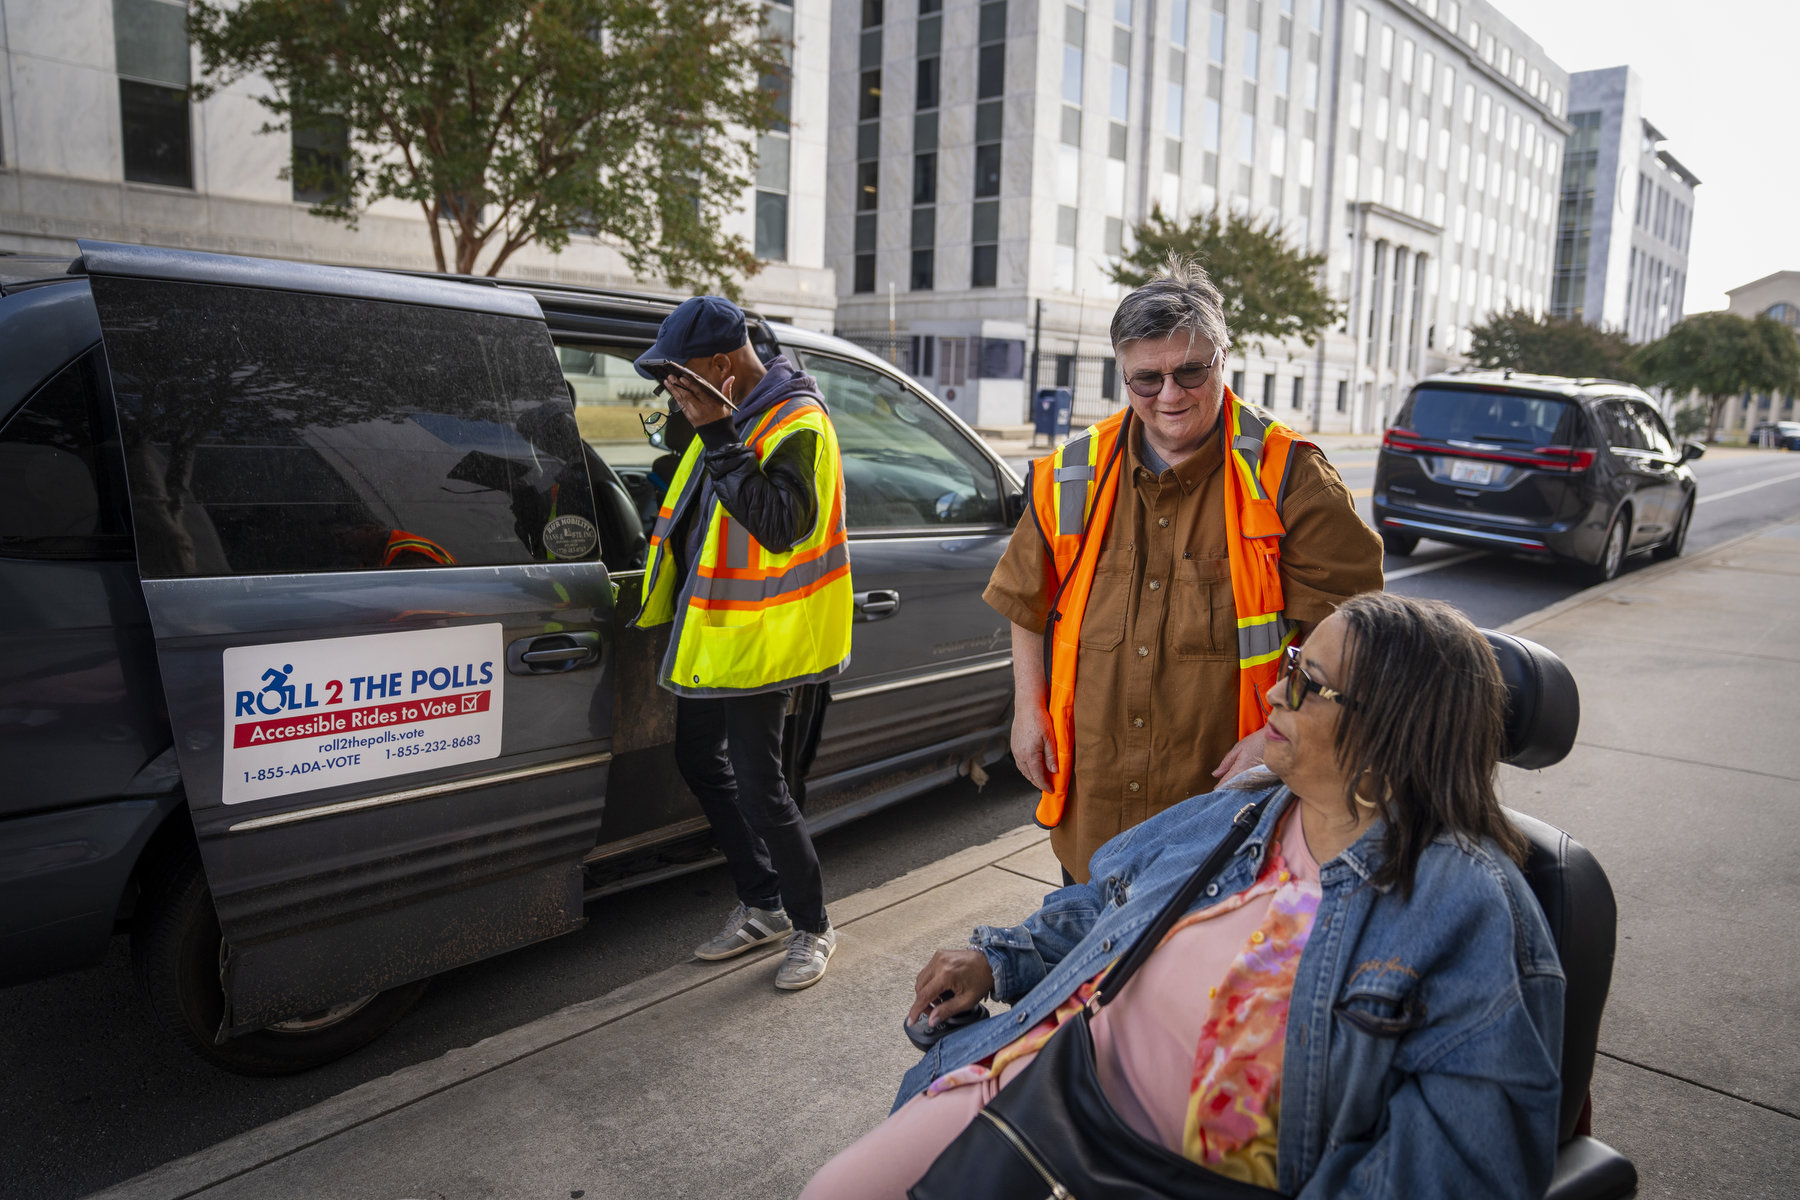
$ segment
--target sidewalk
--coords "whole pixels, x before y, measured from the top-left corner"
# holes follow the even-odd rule
[[[1800,690],[1800,520],[1587,591],[1510,627],[1559,651],[1582,686],[1582,736],[1570,760],[1543,773],[1504,772],[1506,802],[1557,824],[1591,847],[1610,874],[1621,910],[1619,952],[1593,1091],[1595,1132],[1638,1162],[1642,1197],[1789,1197],[1800,1172],[1800,987],[1800,750],[1793,729]],[[771,988],[771,953],[719,965],[682,964],[618,991],[389,1076],[98,1194],[111,1200],[546,1197],[774,1198],[794,1195],[817,1166],[884,1116],[901,1072],[917,1058],[898,1027],[917,971],[933,948],[959,944],[976,922],[1014,919],[1030,910],[1059,877],[1043,831],[1029,825],[832,906],[843,933],[830,976],[814,990],[786,996]]]

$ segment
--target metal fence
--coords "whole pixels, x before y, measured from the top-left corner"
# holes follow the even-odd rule
[[[1076,354],[1073,346],[1059,338],[1060,346],[1042,345],[1035,364],[1027,342],[1020,363],[1016,341],[1008,344],[1009,354],[994,354],[994,342],[984,349],[982,339],[903,334],[889,335],[886,330],[840,329],[836,333],[926,384],[935,393],[967,384],[998,364],[1007,372],[986,377],[1021,379],[1028,385],[1019,422],[1030,421],[1031,402],[1040,388],[1069,387],[1073,396],[1073,426],[1076,430],[1114,413],[1123,402],[1122,387],[1112,355]]]

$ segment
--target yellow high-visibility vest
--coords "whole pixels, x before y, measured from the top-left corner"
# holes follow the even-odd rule
[[[685,509],[703,494],[702,443],[697,437],[687,447],[654,524],[637,628],[676,624],[658,677],[662,686],[680,695],[701,697],[760,692],[828,679],[845,671],[850,661],[854,602],[844,510],[844,486],[838,441],[822,407],[808,396],[794,396],[766,412],[745,442],[763,463],[785,439],[807,429],[818,435],[813,467],[819,514],[812,529],[786,553],[763,548],[712,496],[705,511],[695,514],[705,531],[698,560],[681,579],[667,541]]]

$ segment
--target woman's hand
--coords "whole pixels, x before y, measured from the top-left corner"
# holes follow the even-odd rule
[[[974,949],[938,950],[916,978],[914,1003],[905,1021],[910,1025],[930,1009],[933,1013],[933,1024],[955,1014],[972,1008],[990,993],[994,984],[992,968],[983,952]]]

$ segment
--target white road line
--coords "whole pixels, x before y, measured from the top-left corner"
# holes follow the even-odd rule
[[[1696,504],[1701,504],[1734,496],[1764,487],[1786,482],[1800,478],[1800,471],[1742,486],[1722,492],[1701,496],[1696,500]]]
[[[1427,563],[1385,573],[1385,580],[1389,582],[1408,577],[1431,572],[1460,564],[1478,558],[1485,557],[1489,552],[1477,550],[1472,550]]]

